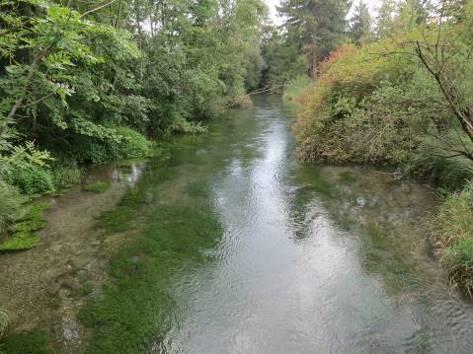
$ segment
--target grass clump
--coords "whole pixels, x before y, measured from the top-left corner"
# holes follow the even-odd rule
[[[439,209],[433,220],[434,235],[437,246],[444,250],[442,253],[442,261],[447,267],[452,283],[473,297],[473,182],[470,181],[462,191],[448,196]]]
[[[27,207],[27,212],[12,225],[11,230],[11,236],[1,243],[0,244],[0,251],[19,251],[33,248],[39,243],[40,239],[37,232],[46,226],[47,222],[44,216],[44,211],[50,207],[50,204],[46,202],[38,202]]]
[[[99,182],[92,183],[84,186],[83,189],[83,190],[87,192],[98,193],[103,193],[107,191],[110,188],[111,184],[110,182],[102,181],[97,181]]]

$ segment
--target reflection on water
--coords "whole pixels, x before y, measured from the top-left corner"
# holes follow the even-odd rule
[[[132,162],[127,165],[117,166],[113,168],[112,174],[112,178],[111,178],[114,182],[118,182],[125,183],[130,186],[134,186],[139,180],[144,170],[145,166],[145,162]]]
[[[151,346],[150,352],[195,353],[441,353],[470,353],[473,347],[473,307],[448,290],[446,277],[437,262],[429,257],[426,231],[422,227],[422,220],[435,202],[434,194],[426,187],[413,183],[402,183],[394,180],[390,173],[367,168],[327,167],[306,167],[297,164],[292,157],[291,121],[284,113],[276,98],[258,98],[254,109],[242,113],[239,123],[217,123],[211,130],[209,139],[175,156],[173,164],[194,162],[213,166],[207,177],[213,199],[212,204],[224,231],[217,248],[207,252],[214,261],[177,273],[170,292],[178,307],[178,316],[164,340]],[[236,124],[238,129],[237,138],[232,137]]]

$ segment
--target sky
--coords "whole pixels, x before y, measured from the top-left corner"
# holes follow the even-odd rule
[[[270,12],[270,15],[274,23],[279,24],[281,24],[281,19],[277,17],[277,14],[276,7],[280,2],[280,0],[265,0],[266,3],[269,8]],[[373,16],[376,12],[376,8],[379,6],[380,0],[363,0],[364,2],[368,4],[371,13]],[[359,0],[354,0],[353,3],[352,10],[359,2]],[[350,12],[348,16],[349,18],[350,16]]]

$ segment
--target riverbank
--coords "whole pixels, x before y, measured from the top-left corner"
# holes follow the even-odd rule
[[[97,287],[106,280],[105,265],[107,260],[100,255],[100,234],[95,228],[95,218],[103,212],[114,207],[126,192],[129,186],[137,181],[144,165],[134,163],[128,166],[112,165],[105,167],[97,167],[89,170],[82,184],[75,185],[62,195],[54,197],[43,197],[51,206],[45,213],[46,226],[38,233],[41,241],[35,248],[22,252],[0,254],[0,270],[3,286],[0,295],[0,301],[9,318],[9,334],[0,347],[5,353],[26,353],[61,352],[74,353],[80,348],[83,339],[77,313],[83,304],[85,283],[93,283]],[[102,194],[92,193],[83,190],[83,185],[103,180],[110,181],[110,188]]]
[[[339,47],[320,66],[319,76],[302,91],[296,80],[291,91],[302,92],[296,100],[300,105],[298,118],[294,129],[297,141],[297,155],[301,160],[311,163],[345,164],[350,163],[392,167],[400,178],[412,178],[430,183],[445,200],[431,219],[431,240],[436,246],[439,259],[448,268],[452,285],[471,297],[473,290],[473,205],[471,201],[471,185],[473,178],[472,140],[461,127],[455,114],[455,109],[444,96],[437,83],[416,56],[408,38],[418,36],[412,33],[403,38],[388,38],[359,47],[348,45]]]

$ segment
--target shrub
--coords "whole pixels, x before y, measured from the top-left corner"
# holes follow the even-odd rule
[[[207,128],[203,126],[202,126],[200,122],[194,123],[196,122],[191,122],[183,118],[179,118],[181,119],[177,119],[171,124],[170,129],[173,133],[178,134],[201,134],[207,132]]]
[[[27,143],[23,146],[19,146],[12,148],[11,154],[4,156],[0,156],[1,168],[0,173],[6,182],[17,187],[22,194],[29,195],[53,191],[54,187],[53,177],[48,168],[48,162],[53,160],[48,152],[37,150],[32,143]]]
[[[72,147],[72,155],[81,163],[102,164],[113,160],[137,158],[146,156],[150,153],[152,145],[150,141],[142,134],[130,128],[124,127],[116,127],[112,128],[107,128],[108,135],[102,139],[99,139],[86,136],[82,136],[75,139],[75,143]]]
[[[54,191],[54,180],[51,172],[43,168],[35,167],[28,167],[21,168],[17,170],[14,168],[8,177],[8,182],[15,186],[20,190],[22,194],[31,195]]]
[[[119,159],[124,159],[144,157],[150,153],[151,147],[151,143],[145,136],[138,132],[132,129],[125,127],[116,128],[116,132],[120,139],[117,144],[111,144],[111,149],[113,152],[114,158]]]
[[[394,51],[395,43],[387,41],[383,43],[375,43],[359,49],[349,45],[338,48],[320,67],[320,75],[313,87],[305,91],[301,98],[302,109],[295,127],[298,144],[297,154],[300,158],[307,161],[324,160],[335,162],[363,162],[395,164],[406,160],[410,150],[416,145],[413,132],[418,121],[407,118],[406,112],[409,106],[409,80],[415,68],[412,59],[397,54],[383,55],[384,51]]]

